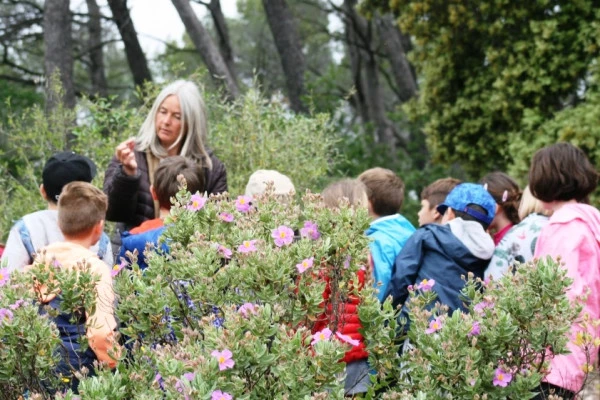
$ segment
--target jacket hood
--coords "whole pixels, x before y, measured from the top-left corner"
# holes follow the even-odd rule
[[[442,253],[463,269],[481,275],[485,266],[493,254],[495,247],[492,239],[477,222],[471,221],[465,221],[459,218],[457,218],[442,226],[433,224],[425,226],[430,230],[432,241],[434,241],[427,246]]]
[[[550,222],[554,224],[568,223],[574,220],[579,220],[587,225],[595,237],[597,242],[600,243],[600,214],[596,208],[587,204],[577,203],[572,204],[567,204],[563,206],[550,217]]]
[[[410,222],[406,218],[399,214],[395,214],[388,216],[382,217],[372,221],[369,227],[364,233],[368,236],[375,234],[378,236],[382,235],[386,236],[392,240],[397,240],[397,232],[402,231],[409,230],[414,233],[415,229]]]

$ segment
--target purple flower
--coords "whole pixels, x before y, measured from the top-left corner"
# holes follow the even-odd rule
[[[318,230],[318,226],[315,222],[311,221],[305,221],[303,228],[300,229],[300,234],[302,238],[309,238],[313,240],[315,240],[319,239],[321,235],[319,231]]]
[[[211,396],[211,400],[231,400],[234,398],[229,393],[220,391],[221,390],[216,390],[212,392]]]
[[[195,373],[189,372],[188,373],[184,373],[183,377],[189,381],[193,381],[195,377]]]
[[[238,196],[238,197],[235,204],[236,208],[239,212],[245,213],[249,211],[250,211],[252,204],[251,205],[252,199],[252,197],[245,195],[241,195],[243,196]]]
[[[19,299],[14,303],[10,305],[9,304],[9,308],[12,310],[15,310],[21,307],[25,302],[23,299]]]
[[[212,351],[211,355],[217,359],[220,371],[232,368],[235,364],[235,362],[232,358],[232,353],[229,349],[225,349],[220,352],[216,350]]]
[[[508,386],[511,381],[512,381],[512,377],[513,377],[511,373],[503,368],[504,367],[500,367],[495,370],[495,372],[493,381],[493,385],[496,386],[504,387]]]
[[[275,240],[275,245],[278,247],[282,247],[282,246],[291,244],[293,240],[294,234],[293,230],[286,226],[282,225],[272,231],[272,236]]]
[[[2,323],[6,320],[10,321],[13,319],[13,315],[12,311],[6,308],[1,308],[0,311],[0,323]]]
[[[300,263],[295,265],[299,273],[302,273],[313,266],[314,257],[310,257],[312,258],[305,259]]]
[[[470,331],[468,334],[469,338],[471,336],[478,336],[480,333],[480,325],[478,321],[475,321],[472,326]]]
[[[347,256],[343,264],[343,266],[346,270],[347,269],[350,267],[351,257],[352,256]]]
[[[190,201],[186,208],[189,210],[194,211],[198,211],[203,208],[207,200],[208,199],[204,197],[197,193],[191,196]]]
[[[494,307],[494,303],[486,301],[482,301],[474,306],[473,309],[476,313],[481,314],[486,310],[484,309],[493,309]]]
[[[248,317],[250,313],[251,314],[255,314],[257,313],[256,306],[252,303],[244,303],[237,311],[245,317]]]
[[[4,286],[9,280],[10,274],[10,272],[8,268],[4,268],[0,269],[0,286]]]
[[[437,318],[431,321],[429,325],[429,328],[425,330],[426,335],[427,334],[430,334],[438,331],[442,329],[443,325],[441,320],[440,317],[437,317]]]
[[[235,217],[231,214],[226,212],[221,212],[219,215],[219,219],[220,219],[225,222],[233,222],[234,218]]]
[[[128,263],[123,259],[122,259],[120,264],[116,265],[114,265],[111,271],[111,276],[113,277],[117,276],[120,272]]]
[[[332,332],[329,328],[325,328],[320,331],[315,333],[312,337],[313,339],[310,345],[314,345],[319,342],[329,340],[332,334]]]
[[[232,250],[222,245],[218,245],[217,252],[227,259],[231,259],[232,255]]]
[[[337,336],[340,340],[353,346],[358,346],[360,343],[360,341],[356,339],[352,339],[349,335],[345,335],[339,332],[336,332],[336,338]]]
[[[435,280],[431,279],[424,279],[418,284],[417,284],[416,288],[424,292],[430,291],[435,284]]]
[[[255,246],[256,239],[252,240],[249,240],[243,241],[241,245],[237,248],[240,253],[248,253],[252,252],[257,251],[256,247]]]

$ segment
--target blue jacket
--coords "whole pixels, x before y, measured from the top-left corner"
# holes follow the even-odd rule
[[[415,228],[406,218],[399,214],[392,215],[379,218],[371,223],[369,228],[365,232],[368,237],[372,239],[369,246],[374,266],[374,287],[378,289],[378,298],[382,303],[386,297],[384,296],[390,281],[395,260],[410,236],[415,232]]]
[[[404,317],[408,321],[408,309],[406,303],[409,294],[408,285],[415,285],[425,280],[435,279],[435,283],[432,289],[437,295],[437,301],[449,307],[449,314],[458,309],[465,310],[463,303],[459,296],[465,282],[461,276],[467,277],[469,271],[476,277],[482,278],[485,270],[494,251],[494,244],[492,239],[477,222],[467,221],[457,218],[445,225],[429,224],[419,228],[408,241],[396,260],[392,280],[385,295],[392,295],[394,307],[403,304],[400,317]],[[433,307],[435,302],[429,305]]]
[[[136,248],[138,252],[138,260],[137,262],[141,270],[147,268],[146,258],[144,256],[144,252],[148,243],[152,244],[156,249],[160,237],[164,231],[166,227],[161,227],[136,234],[132,234],[128,231],[122,233],[121,237],[122,239],[122,243],[118,259],[120,263],[121,257],[125,258],[129,263],[130,260],[125,256],[127,251],[133,252]],[[161,251],[168,253],[170,248],[163,242],[160,247]]]

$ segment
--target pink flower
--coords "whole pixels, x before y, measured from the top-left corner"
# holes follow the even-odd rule
[[[211,400],[231,400],[234,398],[229,393],[220,391],[221,390],[216,390],[212,392],[211,396]]]
[[[189,372],[188,373],[184,373],[183,377],[189,381],[193,381],[195,377],[195,373]]]
[[[300,234],[302,238],[309,238],[313,240],[315,240],[319,239],[321,235],[319,231],[318,230],[318,226],[315,222],[311,221],[305,221],[303,228],[300,229]]]
[[[232,250],[222,245],[218,245],[217,252],[227,259],[231,259],[232,255]]]
[[[224,212],[221,212],[219,215],[219,219],[220,219],[225,222],[233,222],[234,218],[234,217],[232,214]]]
[[[275,240],[275,245],[279,247],[286,245],[288,245],[292,243],[294,237],[294,233],[292,229],[286,226],[282,225],[272,231],[272,236]]]
[[[475,321],[472,326],[470,331],[468,334],[468,336],[478,336],[480,333],[480,325],[478,321]]]
[[[199,194],[193,194],[190,199],[190,203],[185,207],[189,210],[194,211],[198,211],[203,208],[207,200],[208,199],[204,197]]]
[[[426,335],[427,334],[430,334],[438,331],[442,329],[443,325],[441,320],[440,317],[437,317],[436,319],[430,322],[429,327],[429,328],[425,330]]]
[[[10,305],[9,304],[9,308],[12,310],[15,310],[21,307],[25,302],[23,299],[19,299],[14,303]]]
[[[510,371],[506,371],[503,367],[500,367],[495,370],[495,373],[493,381],[493,385],[495,386],[506,387],[512,381],[512,377],[513,377]]]
[[[2,323],[6,320],[10,321],[11,320],[13,319],[13,312],[6,308],[1,308],[0,311],[0,323]]]
[[[248,317],[250,313],[251,314],[255,314],[257,313],[256,306],[252,303],[244,303],[237,311],[245,317]]]
[[[360,341],[356,339],[352,339],[350,336],[342,334],[343,333],[337,332],[336,333],[336,338],[337,336],[340,340],[353,346],[358,346],[360,343]]]
[[[235,364],[234,360],[232,358],[232,352],[228,349],[226,349],[220,352],[216,350],[212,351],[211,355],[217,359],[219,366],[219,370],[221,371],[232,368]]]
[[[0,269],[0,286],[4,286],[9,280],[10,274],[10,272],[8,268],[4,268]]]
[[[117,265],[117,264],[114,265],[111,271],[111,276],[114,277],[119,274],[122,269],[127,265],[127,263],[123,258],[121,262],[121,263]]]
[[[255,246],[256,239],[252,240],[248,240],[244,241],[243,242],[238,248],[239,253],[248,253],[252,252],[257,251],[256,247]]]
[[[494,307],[494,303],[486,301],[482,301],[474,306],[473,309],[473,310],[479,314],[481,314],[483,313],[485,309],[493,309]]]
[[[350,267],[351,257],[352,256],[347,256],[343,264],[344,269],[348,269]]]
[[[55,268],[57,268],[61,266],[61,263],[56,259],[54,259],[52,263]]]
[[[312,339],[311,345],[315,345],[317,343],[322,341],[329,340],[332,334],[332,332],[329,328],[325,328],[318,332],[317,332],[312,336],[313,340]]]
[[[299,273],[302,273],[313,266],[314,257],[310,257],[312,258],[305,259],[300,263],[295,265]]]
[[[239,212],[245,213],[249,211],[251,208],[252,204],[252,197],[245,195],[241,195],[243,196],[238,196],[238,197],[235,204],[236,208]]]
[[[423,291],[424,292],[430,291],[435,284],[435,280],[431,279],[424,279],[418,284],[417,284],[416,288]]]

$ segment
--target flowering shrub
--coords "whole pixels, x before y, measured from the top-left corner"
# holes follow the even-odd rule
[[[386,365],[379,364],[378,373],[379,381],[374,389],[389,389],[384,398],[418,399],[423,398],[454,398],[521,399],[530,398],[547,371],[552,348],[555,354],[566,353],[567,333],[581,310],[581,306],[571,304],[564,293],[571,281],[565,276],[566,272],[558,263],[548,258],[521,265],[512,273],[497,281],[483,282],[468,278],[462,296],[469,309],[468,314],[457,311],[448,316],[445,307],[438,304],[429,312],[424,307],[436,298],[431,289],[437,284],[431,281],[423,282],[411,289],[410,304],[411,325],[406,338],[410,344],[400,356],[394,355],[395,360]],[[585,318],[576,321],[585,324]],[[396,343],[396,350],[403,343]]]
[[[427,311],[426,306],[435,298],[435,280],[420,281],[411,289],[410,304],[411,324],[407,335],[398,337],[402,324],[389,300],[381,306],[368,282],[359,292],[357,274],[367,263],[367,240],[363,233],[368,223],[367,212],[343,206],[338,211],[323,207],[317,195],[307,193],[299,204],[291,198],[284,201],[269,194],[259,198],[241,201],[218,195],[207,199],[180,192],[168,218],[164,239],[171,252],[147,251],[148,267],[145,271],[123,259],[113,268],[120,333],[127,349],[116,370],[99,370],[95,376],[82,375],[78,394],[63,390],[67,385],[51,373],[57,362],[58,332],[48,318],[38,315],[39,296],[33,289],[31,273],[40,284],[61,286],[61,312],[93,310],[93,278],[84,267],[74,272],[36,267],[29,273],[8,275],[0,270],[0,398],[16,398],[27,393],[39,397],[49,389],[58,389],[57,398],[106,399],[138,398],[153,399],[185,399],[344,398],[343,355],[360,342],[341,332],[337,322],[349,295],[360,298],[359,313],[372,372],[372,385],[365,398],[414,399],[439,398],[529,398],[546,371],[551,347],[556,355],[565,351],[566,333],[581,309],[569,303],[564,291],[570,283],[561,267],[550,259],[520,266],[513,275],[485,283],[468,278],[462,294],[470,312],[448,315],[442,305]],[[323,297],[327,276],[331,292],[330,323],[315,329],[324,314]],[[582,332],[575,343],[593,351],[597,338]]]

